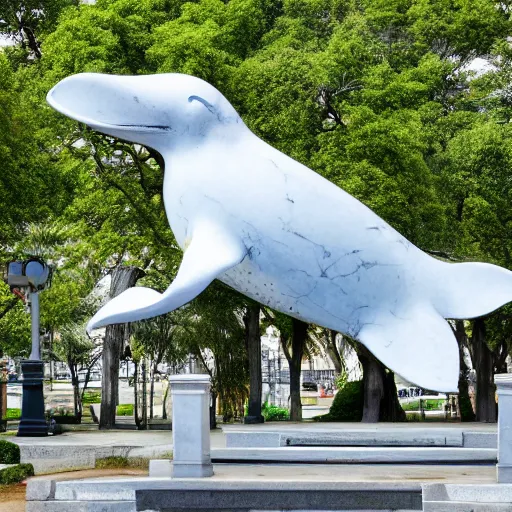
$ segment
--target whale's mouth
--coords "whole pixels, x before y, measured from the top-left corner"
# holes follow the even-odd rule
[[[109,132],[113,130],[120,131],[132,131],[152,133],[159,133],[172,132],[172,128],[167,125],[160,125],[136,123],[119,123],[96,119],[82,114],[75,108],[70,108],[64,103],[62,103],[55,98],[54,91],[55,87],[47,94],[47,101],[50,106],[62,114],[76,121],[84,124],[101,132]]]
[[[151,125],[129,124],[122,124],[124,125],[118,124],[120,125],[110,125],[121,129],[125,128],[127,129],[131,129],[149,131],[172,131],[172,128],[170,126],[160,125]]]
[[[148,96],[137,77],[93,74],[86,73],[69,77],[63,80],[50,90],[47,96],[48,104],[59,112],[98,131],[117,136],[131,132],[160,134],[172,132],[169,116],[155,105]]]

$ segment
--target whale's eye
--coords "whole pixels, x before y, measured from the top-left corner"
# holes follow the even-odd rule
[[[209,103],[208,101],[201,97],[196,95],[193,95],[189,96],[188,101],[189,103],[193,101],[198,101],[204,105],[212,114],[217,115],[217,112],[214,106]]]

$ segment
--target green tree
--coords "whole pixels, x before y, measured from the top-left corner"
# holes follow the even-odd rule
[[[85,326],[82,324],[68,324],[60,329],[59,335],[54,344],[54,351],[58,358],[65,362],[68,366],[71,374],[71,381],[73,388],[74,412],[75,417],[80,421],[83,411],[83,399],[87,386],[92,366],[97,362],[101,355],[101,351],[94,351],[95,347],[93,342],[85,333]],[[86,370],[86,376],[80,390],[80,371]]]
[[[183,344],[183,337],[178,333],[184,328],[180,323],[183,315],[182,311],[176,311],[168,314],[132,324],[132,335],[137,345],[138,349],[143,351],[144,355],[148,357],[150,361],[150,381],[149,418],[153,419],[154,401],[154,388],[155,376],[158,372],[158,366],[162,363],[166,363],[171,366],[180,366],[185,360],[188,354],[187,346]],[[163,401],[165,407],[165,397]]]

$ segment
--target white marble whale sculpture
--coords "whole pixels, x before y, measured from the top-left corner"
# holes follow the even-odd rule
[[[449,264],[433,258],[419,250],[363,204],[316,173],[263,142],[248,129],[230,103],[216,88],[197,78],[180,74],[117,76],[84,73],[65,78],[48,93],[48,103],[58,111],[105,134],[155,148],[165,159],[164,200],[169,223],[184,254],[177,277],[163,294],[149,288],[137,287],[127,290],[100,309],[88,324],[88,330],[109,324],[141,320],[171,311],[193,299],[216,278],[242,293],[266,305],[297,318],[345,333],[359,340],[385,364],[406,379],[422,387],[442,391],[457,391],[459,360],[457,344],[445,318],[473,318],[490,312],[512,299],[512,272],[486,263]]]

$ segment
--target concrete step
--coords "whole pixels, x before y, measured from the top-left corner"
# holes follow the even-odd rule
[[[316,429],[308,431],[288,429],[277,430],[234,429],[229,427],[223,429],[226,437],[226,446],[230,448],[253,447],[306,446],[368,446],[439,447],[497,448],[497,434],[493,432],[479,432],[465,431],[459,428],[391,428],[375,430],[363,429]]]
[[[268,510],[270,506],[275,511],[308,511],[315,512],[332,510],[339,512],[363,511],[380,512],[409,512],[421,510],[421,490],[401,488],[397,485],[370,483],[350,485],[340,483],[335,486],[323,486],[319,483],[306,489],[303,484],[295,482],[258,482],[258,486],[233,485],[215,489],[200,489],[192,490],[185,488],[162,489],[156,490],[142,489],[136,492],[136,508],[140,511],[177,511],[185,509],[208,512],[212,510],[221,510],[243,512]]]
[[[213,462],[255,462],[278,463],[326,463],[349,464],[382,463],[394,464],[399,463],[463,463],[468,464],[497,463],[497,450],[493,449],[473,448],[431,447],[362,447],[298,447],[260,448],[238,448],[212,449],[211,456]]]
[[[423,512],[512,512],[512,484],[462,485],[464,484],[425,484],[423,487]]]

